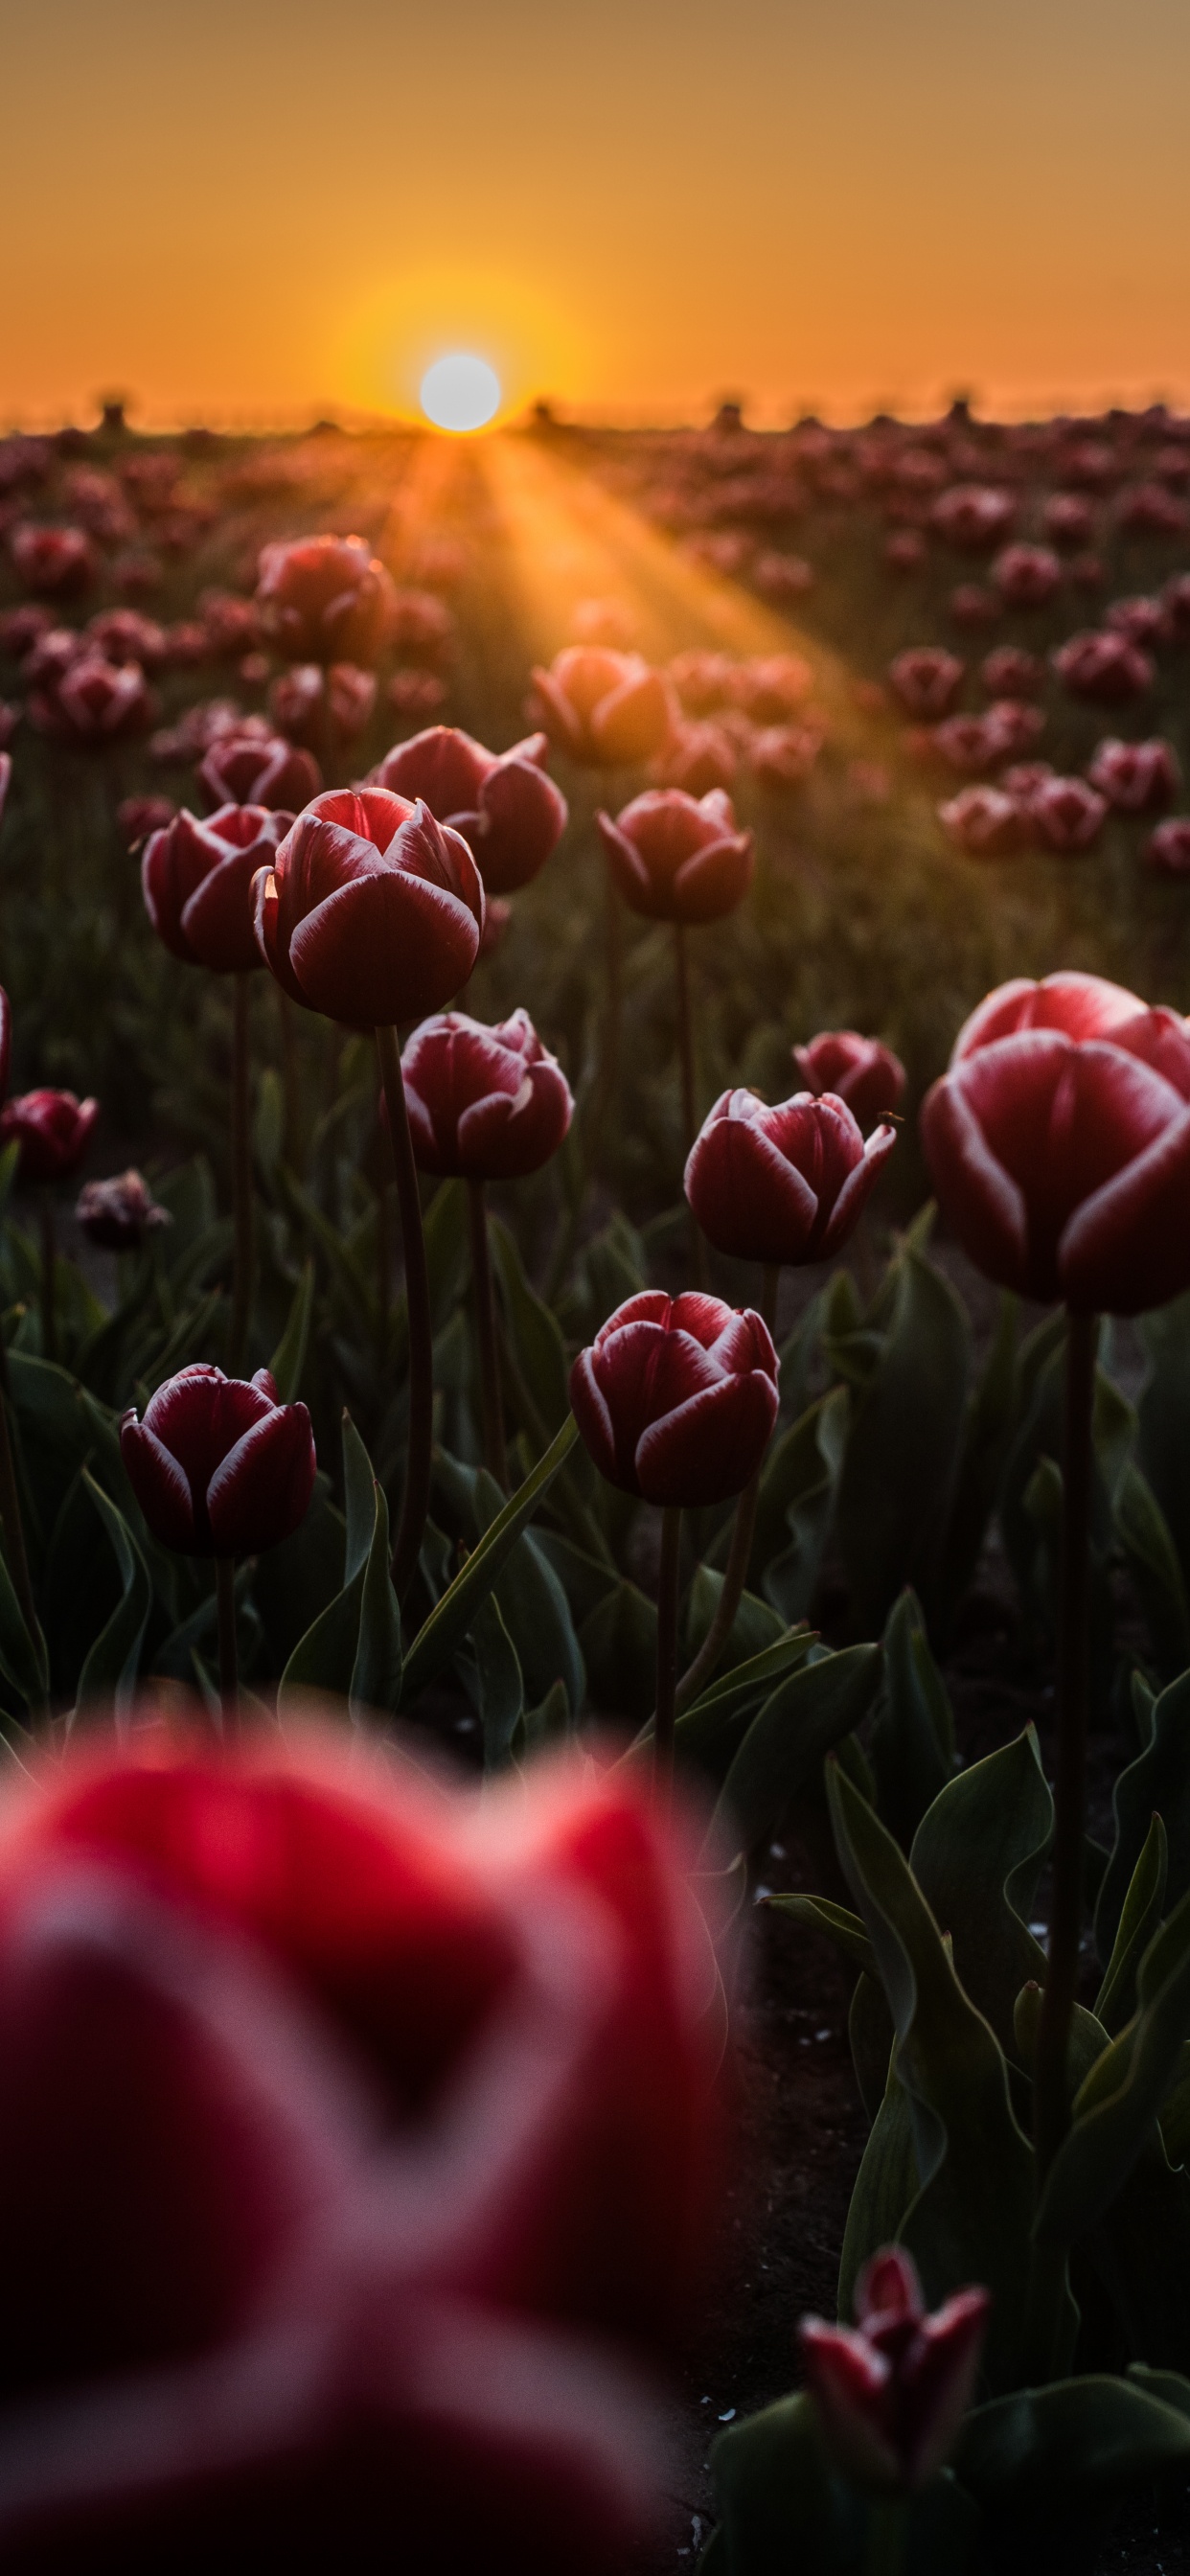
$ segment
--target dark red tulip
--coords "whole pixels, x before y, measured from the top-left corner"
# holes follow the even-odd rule
[[[198,780],[211,807],[219,808],[230,802],[292,814],[299,812],[320,793],[321,773],[313,755],[266,731],[263,735],[232,732],[213,741],[204,753],[198,768]]]
[[[752,1310],[735,1312],[715,1298],[689,1291],[673,1300],[661,1291],[642,1291],[619,1307],[575,1361],[570,1378],[571,1402],[583,1440],[603,1477],[622,1490],[657,1505],[695,1507],[724,1501],[743,1491],[760,1463],[777,1413],[779,1363],[766,1325]]]
[[[0,699],[0,754],[4,753],[20,722],[23,710],[18,706]]]
[[[313,1489],[317,1462],[309,1415],[304,1404],[280,1405],[272,1375],[263,1368],[248,1382],[228,1378],[217,1368],[200,1362],[183,1369],[151,1396],[142,1421],[131,1408],[120,1422],[120,1444],[125,1470],[151,1533],[161,1543],[181,1553],[230,1558],[267,1549],[292,1533],[304,1518]]]
[[[948,1072],[930,1091],[922,1109],[922,1140],[939,1201],[967,1253],[996,1282],[1042,1302],[1061,1298],[1078,1310],[1134,1314],[1165,1303],[1190,1285],[1190,1039],[1184,1022],[1168,1009],[1149,1010],[1135,996],[1094,976],[1066,971],[1037,984],[1021,979],[991,992],[959,1033]]]
[[[429,591],[414,588],[396,591],[392,603],[390,639],[399,658],[418,664],[440,665],[450,659],[456,639],[456,621],[450,609]]]
[[[1115,809],[1128,814],[1149,815],[1160,812],[1171,803],[1177,791],[1179,780],[1178,764],[1172,746],[1161,737],[1134,743],[1108,737],[1098,745],[1086,772],[1093,787]]]
[[[737,749],[725,727],[712,721],[681,723],[671,743],[650,766],[650,781],[659,786],[680,788],[697,799],[717,788],[730,789],[738,768]]]
[[[881,1125],[866,1143],[854,1111],[833,1093],[804,1091],[770,1109],[750,1090],[725,1091],[706,1119],[687,1160],[684,1185],[687,1199],[707,1239],[719,1250],[736,1258],[780,1265],[813,1263],[834,1253],[850,1235],[895,1139],[895,1128]]]
[[[1070,695],[1091,703],[1118,704],[1142,694],[1151,686],[1155,672],[1150,657],[1127,637],[1111,630],[1089,630],[1074,635],[1052,655],[1054,668]]]
[[[174,1222],[168,1210],[155,1201],[141,1173],[131,1168],[118,1176],[86,1182],[76,1203],[75,1216],[81,1229],[95,1245],[121,1253],[139,1247],[146,1234]]]
[[[416,669],[397,670],[386,685],[385,696],[396,711],[404,718],[423,718],[433,716],[444,703],[448,694],[445,682],[432,672]]]
[[[1011,855],[1021,847],[1024,823],[1019,802],[1004,787],[973,783],[936,808],[948,837],[969,856],[994,857]]]
[[[278,850],[272,870],[261,870],[256,887],[256,926],[261,955],[290,997],[347,1025],[366,1027],[399,1023],[438,1009],[465,983],[474,966],[484,921],[484,892],[470,849],[458,834],[437,824],[427,809],[379,788],[328,792],[314,800],[298,818]]]
[[[888,676],[891,687],[907,713],[919,721],[944,717],[955,702],[964,677],[965,664],[941,646],[926,645],[906,649],[897,655],[889,666]]]
[[[481,1181],[521,1177],[540,1168],[557,1150],[569,1128],[573,1103],[568,1083],[555,1058],[543,1046],[527,1013],[521,1008],[507,1021],[490,1027],[455,1011],[425,1021],[414,1032],[402,1053],[402,1070],[415,1156],[423,1171]]]
[[[173,821],[178,810],[173,800],[162,796],[136,795],[121,801],[116,813],[117,826],[130,854],[135,854],[154,832],[161,831]]]
[[[1027,817],[1045,846],[1060,855],[1077,855],[1089,848],[1097,837],[1109,811],[1104,797],[1079,777],[1052,776],[1041,781],[1027,799]]]
[[[533,734],[497,755],[456,727],[434,726],[390,750],[373,775],[373,783],[411,801],[422,800],[436,819],[468,841],[488,893],[509,894],[534,879],[558,844],[568,820],[567,802],[543,768],[549,745],[544,734]]]
[[[721,791],[713,791],[699,801],[677,789],[648,790],[624,808],[615,821],[602,811],[596,818],[614,881],[630,907],[646,917],[695,924],[719,918],[734,909],[745,895],[752,876],[752,835],[736,830],[731,800]]]
[[[1121,497],[1116,514],[1118,526],[1127,534],[1182,536],[1190,525],[1190,514],[1185,505],[1159,482],[1139,484]]]
[[[899,1110],[906,1088],[906,1070],[893,1050],[877,1040],[849,1030],[821,1032],[804,1045],[795,1046],[791,1052],[805,1088],[814,1095],[829,1092],[844,1101],[861,1127],[868,1128],[888,1112]]]
[[[114,665],[135,662],[147,671],[155,671],[164,664],[168,656],[167,636],[163,627],[132,609],[124,608],[104,611],[91,618],[86,629],[87,644]]]
[[[208,588],[201,593],[199,603],[205,652],[214,659],[236,661],[260,642],[262,629],[259,611],[254,601],[218,588]]]
[[[275,679],[269,694],[270,713],[278,731],[291,741],[317,747],[325,742],[328,722],[335,737],[351,742],[364,732],[376,704],[377,686],[374,674],[346,662],[331,665],[326,672],[316,663],[298,664]]]
[[[91,1097],[80,1102],[72,1092],[41,1088],[8,1100],[0,1111],[0,1149],[16,1141],[20,1148],[18,1174],[22,1183],[52,1183],[70,1174],[80,1161],[99,1112],[99,1102]]]
[[[930,515],[933,526],[950,545],[961,551],[975,553],[991,552],[1005,537],[1015,517],[1016,505],[1011,493],[996,487],[977,484],[959,484],[940,494],[933,504]]]
[[[730,697],[753,722],[763,727],[785,725],[797,712],[813,687],[813,672],[809,663],[799,654],[781,654],[748,660],[734,669],[730,685]]]
[[[932,727],[930,737],[933,751],[951,768],[961,774],[976,775],[990,768],[1008,749],[1003,730],[992,710],[979,714],[955,714]]]
[[[271,867],[294,816],[248,805],[227,804],[205,821],[184,810],[149,839],[142,859],[142,888],[148,916],[164,945],[178,958],[223,974],[259,967],[262,961],[256,938],[254,880],[259,870]]]
[[[1091,505],[1079,495],[1071,493],[1056,493],[1047,502],[1042,516],[1046,537],[1055,547],[1067,551],[1085,548],[1092,533],[1094,517]]]
[[[572,646],[559,653],[548,670],[534,669],[531,709],[554,743],[579,765],[615,768],[646,761],[661,752],[675,729],[678,714],[668,676],[652,668],[637,654],[621,654],[597,646]]]
[[[285,657],[292,661],[374,663],[393,628],[394,592],[390,575],[362,538],[324,534],[287,543],[267,544],[260,557],[256,604],[263,625]]]
[[[823,746],[824,734],[820,725],[804,724],[769,725],[757,732],[747,750],[748,763],[755,777],[762,785],[778,792],[803,785],[811,775]]]
[[[20,663],[54,623],[52,612],[46,607],[30,602],[0,613],[0,651]]]
[[[1147,865],[1159,873],[1181,876],[1190,873],[1190,817],[1176,816],[1161,822],[1148,838],[1143,854]]]
[[[1184,642],[1190,638],[1190,571],[1172,575],[1162,588],[1162,601],[1169,624],[1170,633],[1175,641]]]
[[[1044,605],[1052,598],[1060,583],[1062,575],[1058,556],[1048,547],[1017,543],[1006,548],[997,556],[992,568],[992,577],[1003,599],[1013,607],[1032,607]]]
[[[966,583],[957,586],[950,594],[948,608],[951,618],[961,626],[976,629],[995,623],[1002,613],[1002,601],[996,592],[983,585]]]
[[[52,625],[42,629],[32,642],[21,663],[21,677],[30,690],[43,693],[50,703],[59,682],[73,665],[88,653],[86,636],[76,629]]]
[[[145,1707],[127,1752],[94,1735],[10,1788],[0,1889],[0,2177],[4,2184],[10,2472],[0,2492],[0,2550],[14,2566],[191,2570],[202,2565],[382,2566],[399,2527],[403,2566],[465,2576],[481,2566],[535,2576],[617,2576],[646,2537],[664,2474],[653,2405],[635,2371],[672,2333],[708,2229],[721,2132],[714,1961],[687,1888],[698,1832],[668,1826],[641,1788],[576,1760],[484,1798],[435,1789],[397,1756],[380,1765],[332,1725],[298,1745],[272,1731],[223,1748]]]
[[[1125,635],[1144,649],[1156,649],[1174,641],[1174,626],[1165,597],[1134,595],[1115,600],[1104,610],[1103,623],[1108,629]]]
[[[975,2286],[957,2293],[935,2312],[927,2314],[915,2266],[903,2248],[889,2245],[866,2265],[857,2284],[855,2329],[807,2316],[798,2328],[805,2380],[812,2395],[832,2459],[847,2478],[871,2492],[916,2491],[930,2484],[949,2456],[973,2397],[991,2304],[989,2291]]]
[[[9,549],[21,586],[43,598],[74,598],[87,589],[96,575],[96,556],[90,539],[84,530],[21,524],[9,531]]]
[[[896,529],[886,540],[883,551],[885,564],[892,570],[901,574],[909,574],[919,569],[926,559],[927,549],[924,537],[913,528]]]
[[[1001,645],[989,652],[981,664],[980,676],[989,697],[995,700],[1013,699],[1029,700],[1041,695],[1045,682],[1045,665],[1036,655],[1017,645]]]
[[[502,942],[511,924],[512,916],[512,905],[508,900],[495,896],[487,896],[485,900],[485,917],[479,945],[478,958],[482,960],[494,954]]]
[[[53,688],[31,694],[29,712],[39,728],[87,749],[100,749],[113,742],[132,738],[148,730],[156,718],[157,702],[138,663],[116,665],[87,650],[71,661]]]

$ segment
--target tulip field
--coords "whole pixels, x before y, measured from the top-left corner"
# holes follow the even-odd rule
[[[731,404],[704,430],[625,432],[532,422],[474,442],[408,433],[139,437],[123,424],[0,440],[0,1731],[9,1758],[0,1864],[0,2146],[12,2364],[0,2426],[0,2550],[20,2570],[378,2566],[550,2576],[920,2576],[1182,2565],[1190,2456],[1190,420],[1164,408],[1003,426],[956,406],[938,421],[752,433]]]

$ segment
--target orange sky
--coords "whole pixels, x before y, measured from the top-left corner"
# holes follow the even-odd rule
[[[200,0],[5,0],[0,124],[0,419],[86,416],[100,386],[131,388],[140,419],[282,419],[410,402],[429,357],[472,344],[501,369],[512,401],[547,392],[574,409],[630,418],[697,416],[718,391],[744,391],[758,419],[813,406],[844,416],[883,403],[923,409],[959,385],[1012,410],[1168,393],[1190,403],[1190,255],[1185,140],[1190,120],[1190,9],[1179,0],[637,0],[421,0]]]

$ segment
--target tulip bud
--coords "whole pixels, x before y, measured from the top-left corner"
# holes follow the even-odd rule
[[[150,837],[142,859],[142,887],[146,909],[156,932],[173,955],[217,972],[246,971],[262,963],[255,932],[254,881],[257,874],[271,865],[279,845],[292,825],[293,815],[246,805],[228,804],[204,822],[185,810]]]
[[[1178,816],[1162,821],[1150,836],[1143,854],[1147,865],[1157,872],[1181,876],[1190,872],[1190,817]]]
[[[888,679],[906,713],[918,720],[936,719],[945,715],[953,704],[963,681],[965,665],[941,646],[911,647],[897,655],[889,666]]]
[[[670,681],[636,654],[622,654],[597,646],[572,646],[560,653],[548,670],[534,668],[530,707],[553,741],[577,763],[589,766],[619,767],[651,759],[661,751],[675,729],[677,713]]]
[[[581,1435],[600,1473],[619,1489],[661,1506],[697,1506],[725,1501],[741,1493],[760,1464],[777,1414],[779,1364],[767,1326],[752,1310],[735,1312],[713,1297],[690,1291],[672,1300],[662,1291],[644,1291],[626,1301],[602,1326],[593,1344],[578,1355],[570,1375],[570,1398]]]
[[[933,504],[930,515],[933,526],[950,545],[963,552],[980,553],[992,551],[1009,530],[1015,515],[1015,503],[1012,494],[996,487],[973,484],[958,484],[940,494]]]
[[[266,545],[260,557],[256,604],[261,620],[281,651],[291,661],[374,663],[393,627],[395,596],[390,575],[361,537],[324,534],[288,543]]]
[[[1178,786],[1178,766],[1172,747],[1160,737],[1135,744],[1108,737],[1098,745],[1086,772],[1092,786],[1109,805],[1120,812],[1143,815],[1159,813],[1172,801]]]
[[[90,586],[96,571],[96,556],[89,537],[81,528],[56,528],[26,524],[12,529],[8,544],[16,572],[24,588],[42,597],[73,598]]]
[[[817,2408],[826,2444],[842,2473],[871,2492],[914,2491],[927,2485],[947,2460],[974,2392],[991,2303],[989,2291],[977,2286],[957,2293],[935,2312],[927,2315],[915,2266],[904,2249],[891,2245],[875,2256],[861,2273],[856,2292],[856,2328],[833,2326],[816,2317],[804,2318],[798,2331],[805,2377]]]
[[[294,815],[318,796],[322,776],[312,754],[269,732],[267,726],[253,732],[247,726],[214,739],[204,753],[197,775],[208,804],[217,809],[231,803]]]
[[[1090,703],[1121,704],[1148,690],[1155,674],[1149,656],[1127,637],[1109,629],[1083,631],[1070,638],[1052,656],[1055,671],[1070,695]]]
[[[544,733],[532,735],[497,755],[457,728],[434,726],[392,749],[373,774],[372,783],[410,801],[422,800],[435,819],[467,840],[488,893],[511,893],[535,878],[557,845],[569,819],[566,801],[543,767],[549,747]]]
[[[153,1393],[142,1422],[132,1408],[121,1419],[120,1440],[124,1466],[151,1533],[161,1543],[183,1554],[228,1558],[263,1551],[291,1534],[304,1518],[313,1489],[317,1462],[309,1414],[304,1404],[280,1405],[271,1373],[262,1368],[250,1382],[229,1379],[216,1367],[200,1363],[185,1368]]]
[[[994,857],[1010,855],[1020,849],[1023,835],[1023,814],[1017,799],[1002,786],[970,785],[937,807],[938,816],[949,838],[969,856]]]
[[[1040,696],[1045,684],[1045,665],[1037,656],[1021,647],[1013,645],[1003,645],[993,649],[985,658],[981,666],[980,676],[990,698],[997,700],[1027,700]]]
[[[734,909],[747,890],[752,874],[752,835],[736,830],[732,803],[722,791],[712,791],[699,801],[678,789],[648,790],[624,808],[615,821],[603,811],[596,818],[614,881],[631,909],[650,918],[689,923],[711,921]]]
[[[1094,843],[1108,811],[1105,799],[1081,778],[1055,776],[1044,779],[1029,797],[1027,810],[1030,822],[1046,847],[1061,855],[1079,855]]]
[[[157,701],[138,662],[112,663],[88,648],[73,655],[53,686],[32,693],[28,712],[39,729],[62,737],[78,746],[95,749],[144,733],[156,719]]]
[[[0,1149],[16,1140],[20,1147],[18,1174],[23,1183],[51,1183],[66,1176],[79,1164],[99,1112],[99,1102],[92,1097],[81,1102],[69,1091],[40,1088],[8,1101],[0,1112]]]
[[[154,1200],[142,1175],[133,1168],[115,1177],[86,1183],[76,1204],[75,1217],[83,1232],[98,1246],[118,1252],[138,1248],[146,1233],[173,1223],[171,1213]]]
[[[895,1143],[895,1129],[882,1124],[865,1144],[858,1122],[845,1101],[830,1094],[801,1093],[770,1109],[752,1092],[737,1089],[723,1094],[706,1119],[687,1160],[684,1183],[687,1200],[707,1239],[726,1255],[767,1265],[801,1265],[829,1257],[848,1238],[874,1185],[881,1164]]]
[[[480,1181],[521,1177],[540,1168],[556,1151],[569,1128],[573,1103],[568,1083],[555,1058],[543,1046],[527,1013],[520,1008],[509,1021],[489,1027],[454,1011],[426,1021],[413,1034],[402,1054],[402,1072],[415,1157],[422,1171]]]
[[[992,577],[1002,598],[1012,606],[1028,608],[1044,605],[1052,598],[1061,580],[1061,565],[1056,554],[1048,547],[1024,544],[1017,544],[1005,548],[992,565]]]
[[[899,1109],[906,1089],[906,1069],[890,1047],[850,1030],[819,1033],[805,1046],[795,1046],[791,1051],[806,1090],[818,1096],[827,1092],[842,1100],[862,1127],[869,1128],[883,1116]]]
[[[260,953],[291,999],[354,1027],[388,1026],[438,1008],[470,977],[484,921],[484,890],[469,847],[456,832],[438,826],[426,808],[377,787],[324,793],[299,816],[278,849],[272,869],[261,869],[255,881],[256,933]]]

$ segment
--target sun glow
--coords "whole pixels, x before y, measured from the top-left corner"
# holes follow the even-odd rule
[[[500,407],[502,392],[498,376],[485,359],[471,353],[453,352],[435,361],[423,375],[419,389],[422,412],[435,427],[456,434],[472,433],[489,425]]]

